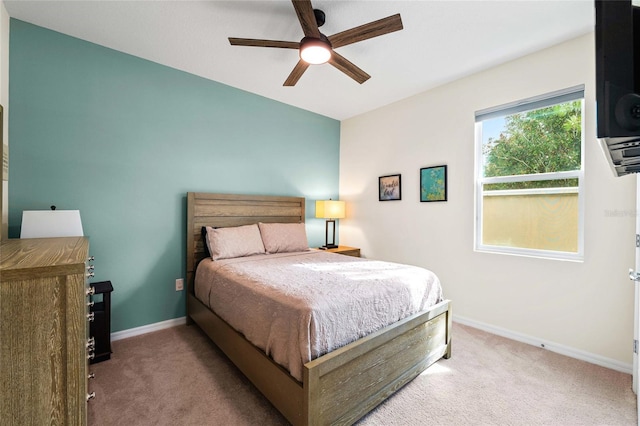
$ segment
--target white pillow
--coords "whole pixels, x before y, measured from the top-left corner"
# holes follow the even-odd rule
[[[305,225],[304,223],[258,223],[265,250],[268,254],[290,252],[308,251],[309,249]]]
[[[216,260],[248,256],[258,254],[264,254],[265,250],[258,225],[256,224],[242,226],[222,228],[213,228],[209,226],[206,227],[207,233],[207,243],[212,260]]]

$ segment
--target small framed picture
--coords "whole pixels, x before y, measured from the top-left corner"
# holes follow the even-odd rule
[[[379,177],[379,201],[401,200],[401,174],[391,175],[383,176]]]
[[[420,202],[447,201],[447,168],[446,164],[441,166],[437,166],[424,168],[420,168]]]

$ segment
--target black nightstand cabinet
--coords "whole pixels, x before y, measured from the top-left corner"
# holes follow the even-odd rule
[[[102,294],[102,302],[95,302],[90,311],[94,314],[94,318],[90,325],[90,335],[95,339],[95,357],[89,361],[92,364],[110,359],[111,350],[110,333],[111,335],[110,318],[111,303],[110,298],[113,288],[110,281],[104,281],[91,284],[95,291],[94,295]]]

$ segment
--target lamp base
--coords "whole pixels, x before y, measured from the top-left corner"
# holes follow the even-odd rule
[[[331,219],[327,219],[326,222],[325,243],[325,245],[321,247],[326,250],[327,249],[337,248],[339,246],[335,244],[335,220]],[[333,239],[329,240],[329,226],[330,222],[332,225],[332,238]]]
[[[321,247],[321,248],[326,250],[327,249],[339,248],[338,247],[338,245],[334,244],[328,244]]]

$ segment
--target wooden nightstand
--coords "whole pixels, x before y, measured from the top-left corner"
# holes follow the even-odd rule
[[[325,251],[356,257],[360,257],[360,250],[361,249],[347,246],[339,246],[336,248],[328,249]]]

